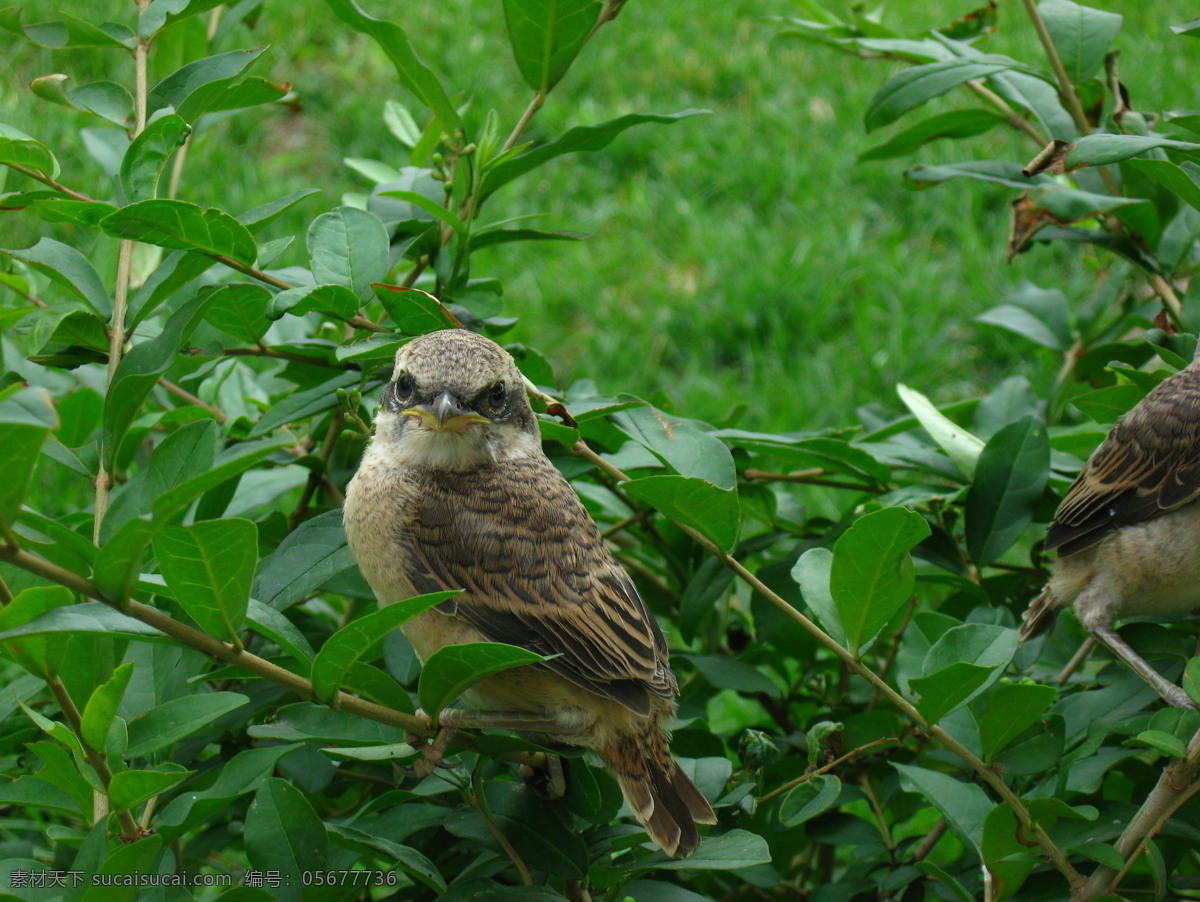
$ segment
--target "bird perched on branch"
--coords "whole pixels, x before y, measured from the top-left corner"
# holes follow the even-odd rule
[[[381,604],[444,589],[465,591],[402,626],[422,661],[444,645],[484,641],[505,642],[557,658],[489,676],[462,694],[468,708],[441,712],[442,725],[512,729],[537,740],[593,749],[617,778],[629,807],[653,840],[671,856],[686,856],[701,842],[696,825],[716,823],[712,808],[671,755],[664,729],[673,716],[678,689],[662,633],[625,571],[612,556],[578,497],[541,449],[539,428],[514,359],[491,340],[461,329],[424,335],[401,348],[384,394],[374,438],[347,490],[344,518],[349,546]]]
[[[1111,628],[1114,620],[1131,615],[1164,615],[1191,611],[1200,605],[1200,421],[1200,355],[1189,366],[1163,381],[1118,421],[1084,467],[1060,505],[1049,528],[1044,548],[1059,550],[1059,559],[1048,585],[1026,610],[1020,633],[1022,641],[1049,629],[1058,608],[1072,605],[1084,630],[1108,647],[1174,707],[1197,708],[1183,691],[1160,675]]]

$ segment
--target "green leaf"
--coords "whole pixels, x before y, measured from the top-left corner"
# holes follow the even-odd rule
[[[164,580],[183,609],[208,634],[241,648],[239,632],[244,619],[258,560],[258,532],[255,522],[243,519],[202,520],[190,526],[164,525],[152,542]]]
[[[81,736],[85,743],[93,749],[105,749],[109,728],[124,695],[134,668],[134,662],[128,662],[118,667],[110,678],[95,689],[88,700],[81,717]]]
[[[861,647],[875,637],[887,622],[908,599],[916,585],[910,550],[930,534],[929,525],[921,515],[903,508],[893,507],[869,513],[858,519],[836,540],[830,577],[830,590],[851,651],[856,654]]]
[[[172,842],[188,828],[204,822],[211,816],[242,795],[255,791],[271,776],[280,758],[300,747],[298,744],[283,744],[259,748],[244,749],[223,763],[214,783],[206,789],[182,793],[171,800],[156,818],[156,827],[167,843]]]
[[[1099,389],[1076,396],[1070,400],[1079,410],[1097,423],[1110,424],[1133,408],[1147,393],[1146,388],[1133,384],[1119,384]]]
[[[339,285],[349,289],[361,302],[372,298],[372,283],[380,282],[385,278],[389,268],[389,240],[387,232],[379,218],[372,213],[352,207],[342,206],[319,216],[312,222],[307,233],[307,243],[313,276],[317,283]]]
[[[544,95],[560,81],[581,49],[597,20],[601,7],[593,0],[504,0],[503,4],[509,39],[518,68],[527,85]]]
[[[170,248],[228,257],[247,266],[254,264],[258,249],[250,232],[230,214],[215,208],[202,209],[198,205],[183,201],[166,199],[151,199],[137,202],[121,208],[99,221],[100,228],[110,235]]]
[[[522,175],[561,155],[578,152],[594,152],[604,149],[618,134],[638,124],[653,122],[664,124],[672,124],[682,119],[710,112],[706,110],[690,109],[674,114],[659,115],[649,114],[630,114],[593,126],[576,126],[557,139],[508,159],[491,168],[483,177],[480,203],[497,190]]]
[[[0,610],[0,652],[3,657],[16,661],[20,666],[43,680],[59,673],[65,650],[64,643],[39,632],[36,627],[28,625],[72,605],[76,597],[66,588],[59,586],[25,588]]]
[[[1070,343],[1064,345],[1063,340],[1049,325],[1026,308],[1012,304],[1002,304],[987,310],[975,317],[975,321],[987,323],[1008,330],[1044,347],[1064,352]]]
[[[307,639],[293,623],[281,612],[263,603],[251,598],[247,607],[246,620],[256,631],[275,642],[283,650],[307,668],[316,654]]]
[[[1121,855],[1113,846],[1096,840],[1092,840],[1081,844],[1067,851],[1082,855],[1087,858],[1115,871],[1121,871],[1124,867],[1125,862]]]
[[[1005,118],[999,114],[985,109],[966,109],[935,115],[896,135],[883,144],[870,149],[859,155],[858,162],[886,159],[909,155],[925,144],[942,138],[961,139],[984,133],[997,125],[1005,123]]]
[[[45,100],[83,112],[95,115],[124,128],[130,128],[133,112],[133,100],[128,90],[115,82],[103,81],[86,84],[70,89],[64,87],[70,76],[56,73],[35,79],[29,84],[33,93]]]
[[[910,679],[909,684],[911,691],[919,697],[917,707],[922,716],[932,725],[964,705],[984,688],[996,669],[966,662],[955,662],[927,676]]]
[[[401,84],[421,100],[436,116],[444,130],[451,133],[462,127],[461,118],[435,74],[418,57],[403,28],[395,23],[375,18],[367,14],[352,0],[325,0],[336,16],[356,30],[373,38],[385,52],[395,67]]]
[[[985,78],[996,73],[1025,67],[1011,58],[994,55],[981,55],[977,57],[949,59],[904,69],[891,76],[869,101],[865,116],[865,124],[868,132],[891,123],[907,112],[969,81]]]
[[[667,859],[664,853],[658,852],[638,863],[661,870],[737,870],[771,862],[771,853],[765,837],[740,829],[731,829],[720,835],[706,836],[701,844],[689,857],[681,859]]]
[[[221,102],[240,76],[264,52],[265,46],[248,50],[239,50],[212,56],[188,63],[155,85],[151,92],[166,100],[185,121],[194,123],[201,114],[223,107]]]
[[[52,153],[42,144],[31,137],[10,126],[0,123],[0,164],[12,164],[28,168],[54,179],[58,178],[60,171],[58,162]]]
[[[187,479],[159,495],[153,502],[153,519],[157,526],[168,520],[202,494],[250,468],[271,454],[292,443],[293,439],[288,437],[264,441],[250,441],[235,445],[219,455],[213,466],[207,471]]]
[[[701,478],[671,475],[646,477],[622,483],[622,488],[630,497],[644,502],[663,514],[678,522],[696,529],[725,551],[731,550],[737,540],[741,513],[736,491],[723,489]]]
[[[311,674],[315,695],[320,700],[332,702],[354,665],[362,659],[370,657],[380,641],[389,633],[414,617],[459,594],[459,589],[421,595],[387,605],[352,622],[339,630],[325,642],[313,660]]]
[[[1200,210],[1200,166],[1189,161],[1179,165],[1166,160],[1144,159],[1127,160],[1125,165],[1153,179],[1166,188],[1172,193],[1195,209]]]
[[[265,313],[267,320],[276,320],[287,314],[299,316],[312,312],[326,313],[342,320],[348,320],[356,314],[361,304],[360,299],[350,290],[342,285],[332,284],[295,287],[278,293],[266,304]]]
[[[780,800],[778,810],[779,821],[786,827],[795,827],[822,813],[836,803],[841,793],[841,781],[835,776],[827,774],[818,776],[788,791]]]
[[[988,442],[978,459],[975,474],[964,504],[966,543],[973,560],[978,567],[988,566],[1008,550],[1031,522],[1049,476],[1050,460],[1050,443],[1044,423],[1030,415],[1001,428]]]
[[[192,772],[184,769],[167,771],[139,770],[124,770],[115,774],[111,780],[108,793],[114,808],[121,810],[131,809],[186,779]]]
[[[266,311],[272,299],[269,291],[260,285],[251,283],[226,283],[214,291],[205,317],[207,321],[220,330],[248,344],[254,344],[260,341],[270,326]]]
[[[1102,165],[1129,159],[1149,150],[1162,148],[1174,150],[1191,155],[1200,155],[1200,143],[1185,142],[1158,136],[1149,136],[1097,133],[1080,138],[1068,154],[1065,162],[1067,167],[1083,165]]]
[[[1022,174],[1023,164],[1001,160],[985,160],[933,166],[929,165],[913,166],[905,172],[904,178],[914,186],[924,187],[955,178],[963,177],[1002,185],[1020,190],[1056,184],[1050,176],[1042,175],[1027,177]]]
[[[177,148],[181,146],[190,134],[191,129],[183,119],[176,115],[166,115],[152,121],[131,143],[122,160],[119,181],[127,203],[156,197],[160,176],[165,165]]]
[[[0,252],[27,264],[50,279],[87,305],[92,312],[105,321],[111,318],[112,300],[104,284],[91,262],[75,248],[52,239],[43,237],[33,247],[18,250],[0,249]]]
[[[964,428],[954,423],[946,417],[922,394],[902,384],[897,384],[897,392],[902,400],[933,439],[951,459],[962,473],[969,478],[973,477],[977,461],[984,448],[984,443]]]
[[[75,869],[95,876],[81,897],[81,902],[133,902],[143,896],[143,887],[139,885],[139,876],[153,872],[153,864],[160,854],[163,845],[161,837],[150,835],[127,845],[120,843],[98,866],[80,867],[83,863],[77,858],[73,865]]]
[[[103,454],[106,466],[111,472],[122,441],[145,399],[156,384],[159,377],[175,363],[181,345],[191,334],[202,318],[213,295],[206,291],[182,304],[171,316],[155,338],[137,343],[121,360],[115,372],[105,397]]]
[[[1021,887],[1038,862],[1028,847],[1021,828],[1012,809],[1006,804],[1000,803],[989,813],[984,822],[982,836],[982,857],[993,882],[994,898],[998,902],[1011,898]]]
[[[1000,685],[988,697],[986,710],[979,719],[980,739],[983,759],[990,764],[996,754],[1004,749],[1024,731],[1038,722],[1058,695],[1053,687],[1025,681],[1020,683]]]
[[[461,327],[461,325],[437,298],[419,289],[380,284],[374,284],[372,288],[376,296],[382,303],[397,332],[408,335],[420,335],[443,329]]]
[[[88,633],[114,635],[142,639],[165,639],[164,635],[156,629],[101,603],[91,602],[56,608],[38,616],[26,623],[6,630],[0,634],[0,639],[59,633]]]
[[[144,38],[151,38],[165,27],[207,11],[221,4],[221,0],[153,0],[140,14],[138,20],[138,33]]]
[[[406,873],[416,878],[440,896],[446,889],[446,884],[436,866],[424,855],[415,849],[400,844],[387,837],[371,833],[365,830],[342,824],[329,826],[328,830],[352,848],[361,849],[369,853],[381,853],[388,861],[393,861]]]
[[[467,239],[468,227],[452,210],[416,192],[404,190],[389,190],[379,192],[378,196],[392,197],[406,201],[429,213],[437,219],[452,228],[458,235],[460,239]]]
[[[274,405],[268,411],[251,430],[248,437],[252,439],[265,435],[284,425],[330,409],[338,405],[337,389],[357,386],[360,381],[360,374],[356,372],[346,372],[306,390],[295,392]]]
[[[1162,730],[1152,729],[1140,732],[1135,738],[1136,742],[1175,758],[1187,758],[1187,747],[1185,742],[1177,736]]]
[[[284,779],[270,778],[260,787],[245,817],[246,852],[252,867],[264,871],[278,872],[283,878],[284,885],[276,890],[278,899],[288,902],[297,902],[310,896],[303,892],[303,874],[324,870],[329,864],[329,842],[325,826],[302,791]]]
[[[5,474],[0,483],[0,522],[10,525],[15,522],[30,484],[41,448],[50,432],[58,427],[58,420],[48,391],[44,388],[27,387],[0,396],[0,470]]]
[[[167,748],[179,740],[200,730],[219,717],[250,703],[250,699],[242,694],[222,691],[183,696],[159,705],[129,723],[129,744],[125,754],[129,758],[143,757]]]
[[[891,762],[900,775],[903,788],[920,793],[929,802],[942,813],[954,834],[977,853],[981,854],[984,821],[993,807],[983,790],[976,784],[963,782],[946,774],[912,766]]]
[[[1200,657],[1193,657],[1188,662],[1185,668],[1182,683],[1182,687],[1193,702],[1200,704]]]
[[[1121,15],[1077,4],[1068,0],[1042,0],[1037,7],[1073,85],[1079,86],[1097,72],[1103,63],[1110,45],[1119,32],[1123,21]]]
[[[841,645],[846,645],[847,639],[834,602],[830,583],[834,552],[826,547],[811,548],[803,553],[791,570],[791,576],[800,588],[805,602],[826,632]]]
[[[736,485],[736,471],[732,456],[723,442],[695,424],[646,404],[612,415],[612,422],[632,439],[644,447],[681,476],[699,478],[721,489],[732,490]]]
[[[133,50],[136,38],[125,26],[106,23],[99,27],[69,14],[64,14],[61,20],[44,22],[25,26],[20,25],[22,7],[12,7],[4,12],[15,12],[15,16],[10,20],[4,22],[3,27],[17,34],[22,34],[33,43],[52,49],[91,47],[127,50]]]
[[[481,642],[456,645],[446,645],[434,652],[424,663],[419,678],[418,695],[422,708],[435,721],[439,713],[465,690],[483,678],[516,667],[543,661],[543,656],[523,648],[501,643]]]
[[[283,540],[273,554],[263,559],[254,585],[253,596],[271,608],[282,611],[315,592],[333,577],[355,566],[354,558],[347,545],[340,510],[330,510],[304,522]]]

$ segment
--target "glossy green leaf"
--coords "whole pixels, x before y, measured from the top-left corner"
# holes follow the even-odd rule
[[[918,767],[891,762],[901,778],[902,787],[919,793],[931,804],[940,811],[957,837],[977,853],[981,854],[984,821],[993,808],[982,788],[976,784],[964,782],[947,774]]]
[[[612,421],[629,437],[643,446],[681,476],[700,478],[721,489],[730,490],[736,486],[736,473],[732,456],[723,442],[695,424],[648,405],[642,405],[613,415]]]
[[[458,594],[456,590],[426,594],[389,604],[352,622],[339,630],[324,643],[312,662],[311,677],[317,698],[326,701],[333,701],[355,663],[371,656],[381,640],[389,633],[409,620]]]
[[[1080,138],[1068,154],[1065,162],[1068,167],[1083,165],[1103,165],[1128,159],[1150,150],[1159,149],[1169,149],[1190,155],[1200,155],[1200,143],[1186,142],[1158,136],[1150,136],[1097,133]]]
[[[22,34],[33,43],[52,49],[93,47],[109,49],[132,50],[135,43],[134,35],[124,26],[107,23],[99,27],[69,14],[63,14],[61,19],[26,25],[21,24],[22,7],[12,7],[8,9],[16,14],[11,20],[5,21],[3,27],[17,34]]]
[[[423,63],[410,42],[404,29],[395,23],[372,17],[366,13],[352,0],[325,0],[336,16],[351,27],[376,41],[394,65],[401,84],[423,102],[433,113],[446,131],[451,132],[463,126],[460,117],[434,72]]]
[[[299,902],[303,897],[303,874],[323,870],[328,867],[330,850],[325,826],[302,791],[284,779],[270,778],[258,789],[245,817],[246,849],[250,864],[259,870],[277,872],[286,880],[286,885],[276,890],[276,898],[288,902]]]
[[[263,559],[254,585],[253,596],[270,607],[282,611],[315,592],[329,580],[356,565],[347,545],[340,510],[331,510],[307,520],[285,538],[270,556]]]
[[[246,614],[246,620],[254,630],[272,640],[303,666],[307,667],[315,656],[315,652],[305,636],[283,613],[251,597]]]
[[[232,446],[219,454],[212,467],[173,486],[153,500],[153,516],[155,524],[160,524],[168,520],[202,494],[254,466],[267,457],[277,452],[293,441],[289,436],[261,441],[249,441]]]
[[[522,175],[561,155],[578,152],[594,152],[604,149],[620,133],[636,125],[652,122],[663,124],[672,124],[690,116],[708,113],[707,110],[692,109],[673,114],[660,115],[646,114],[630,114],[593,126],[576,126],[555,140],[526,151],[491,168],[484,176],[480,202],[497,190]]]
[[[981,849],[983,860],[992,878],[994,897],[997,902],[1011,898],[1021,887],[1038,862],[1029,847],[1022,828],[1018,824],[1013,810],[1006,804],[1001,803],[996,805],[984,820]]]
[[[1082,412],[1096,422],[1106,425],[1110,424],[1133,408],[1147,393],[1145,388],[1132,384],[1117,384],[1085,393],[1072,398],[1072,403]]]
[[[235,86],[240,76],[261,54],[265,48],[232,51],[189,62],[154,86],[151,92],[166,100],[185,121],[194,123],[197,117],[206,112],[226,107],[222,103],[227,92]]]
[[[1123,21],[1121,15],[1074,3],[1069,0],[1043,0],[1038,5],[1038,11],[1073,84],[1079,85],[1096,73],[1103,63],[1110,45],[1119,32]]]
[[[58,178],[60,170],[58,162],[52,153],[40,142],[10,126],[0,123],[0,164],[10,164],[28,168],[54,179]]]
[[[463,239],[467,238],[468,229],[466,224],[450,209],[416,192],[404,190],[389,190],[379,192],[378,196],[395,198],[406,201],[425,211],[438,220],[449,226]]]
[[[804,551],[791,570],[791,576],[800,588],[806,603],[824,630],[841,645],[847,645],[847,639],[832,596],[831,579],[834,552],[829,548],[817,547]]]
[[[1124,164],[1153,179],[1166,188],[1173,194],[1195,209],[1200,210],[1200,167],[1190,161],[1178,165],[1167,160],[1145,159],[1131,159]]]
[[[870,149],[859,155],[858,162],[895,158],[913,153],[926,143],[943,138],[960,139],[981,134],[1005,122],[1004,117],[998,113],[983,109],[966,109],[935,115],[898,134],[883,144]]]
[[[95,867],[79,866],[84,863],[77,858],[73,865],[75,869],[94,876],[94,883],[85,884],[86,888],[79,902],[134,902],[144,894],[144,887],[139,885],[139,876],[152,872],[153,864],[161,852],[163,843],[161,837],[150,835],[129,844],[118,843],[112,851]]]
[[[725,551],[731,550],[737,539],[741,513],[736,492],[723,489],[702,478],[671,475],[639,478],[623,483],[622,488],[630,497],[644,502],[663,514],[678,522],[696,529]]]
[[[28,387],[0,394],[0,465],[6,477],[0,482],[0,521],[10,525],[15,521],[29,487],[42,445],[52,430],[58,428],[58,420],[48,391],[43,388]]]
[[[31,90],[44,100],[66,106],[81,112],[93,114],[124,128],[128,128],[132,122],[133,110],[133,100],[128,90],[115,82],[107,81],[94,82],[67,89],[66,82],[70,79],[67,75],[56,73],[35,79],[30,84]]]
[[[904,175],[906,180],[917,187],[924,187],[956,178],[967,178],[1002,185],[1020,190],[1056,184],[1051,177],[1043,174],[1030,178],[1022,174],[1024,164],[1005,160],[984,160],[942,165],[916,165],[907,170]]]
[[[133,328],[156,310],[161,303],[181,290],[216,263],[213,259],[200,253],[176,251],[166,255],[162,261],[130,299],[129,306],[129,325]]]
[[[973,480],[965,501],[965,534],[968,550],[977,567],[988,566],[1008,550],[1030,524],[1049,476],[1050,464],[1050,444],[1044,422],[1031,415],[1003,427],[988,442],[978,459]]]
[[[142,757],[167,748],[179,740],[200,730],[216,719],[251,702],[248,697],[238,693],[222,691],[182,696],[157,706],[129,722],[129,743],[126,754],[130,758]]]
[[[449,328],[457,328],[461,325],[435,297],[422,290],[375,283],[372,287],[376,296],[382,303],[397,332],[408,335],[418,335]]]
[[[830,575],[830,591],[850,649],[854,654],[873,638],[908,599],[916,582],[910,554],[911,549],[930,534],[930,528],[922,516],[906,509],[894,507],[869,513],[858,519],[836,540]]]
[[[295,392],[273,406],[250,431],[249,438],[258,438],[269,433],[282,426],[330,409],[338,405],[337,389],[358,385],[361,381],[359,372],[345,372],[307,390]]]
[[[142,37],[150,38],[165,27],[207,11],[221,4],[221,0],[153,0],[140,14],[138,20],[138,32]]]
[[[74,594],[62,586],[29,587],[17,593],[11,601],[0,609],[0,656],[15,661],[31,673],[44,679],[59,672],[65,649],[64,643],[38,630],[37,622],[59,610],[71,607],[75,599]]]
[[[824,812],[836,803],[841,793],[842,783],[836,776],[825,774],[816,776],[810,780],[788,791],[779,801],[778,814],[779,821],[788,828],[797,826]]]
[[[1200,657],[1192,657],[1188,662],[1185,669],[1182,681],[1182,687],[1193,702],[1200,704]]]
[[[1118,871],[1123,870],[1125,862],[1121,855],[1113,846],[1099,841],[1093,840],[1081,844],[1068,851],[1077,853],[1105,867]]]
[[[700,846],[688,858],[676,859],[667,859],[663,853],[658,852],[644,862],[659,870],[737,870],[771,862],[771,853],[766,838],[742,829],[732,829],[718,835],[706,836]]]
[[[208,634],[240,647],[239,631],[244,619],[258,559],[258,534],[256,524],[249,520],[233,518],[201,521],[189,526],[164,525],[153,540],[153,547],[162,573],[175,598],[191,618]]]
[[[399,844],[387,837],[346,825],[329,826],[330,832],[341,839],[344,845],[384,855],[387,860],[395,862],[404,872],[411,875],[435,892],[440,894],[446,890],[446,883],[434,863],[422,853],[413,848]]]
[[[110,679],[96,688],[88,700],[81,717],[81,737],[87,745],[94,749],[104,749],[106,742],[109,728],[124,695],[134,668],[134,662],[127,662],[116,669]]]
[[[212,293],[202,293],[181,305],[170,317],[155,338],[137,343],[121,360],[114,374],[105,398],[104,415],[104,460],[111,471],[122,441],[146,397],[157,383],[158,378],[175,363],[180,346],[191,334],[202,318],[212,297]]]
[[[1064,351],[1069,345],[1045,322],[1027,309],[1013,304],[1002,304],[987,310],[975,317],[976,322],[983,322],[1003,328],[1038,344],[1053,350]]]
[[[964,705],[985,687],[996,668],[964,662],[955,662],[924,677],[914,678],[909,681],[910,690],[918,697],[917,708],[926,721],[933,724]]]
[[[312,222],[307,233],[307,243],[314,279],[320,284],[335,284],[348,288],[361,302],[372,298],[371,283],[382,282],[389,268],[389,237],[380,219],[372,213],[352,207],[342,206],[319,216]]]
[[[132,141],[122,160],[119,181],[127,203],[149,199],[157,196],[159,179],[167,162],[188,137],[191,130],[187,123],[178,115],[165,115],[154,120]]]
[[[1187,744],[1177,736],[1162,730],[1151,729],[1141,731],[1135,738],[1136,742],[1175,758],[1185,758],[1187,754]]]
[[[270,326],[266,311],[272,299],[269,291],[262,286],[252,283],[227,283],[218,288],[213,294],[205,319],[215,327],[247,344],[254,344],[260,341]]]
[[[865,113],[865,124],[868,131],[891,123],[907,112],[969,81],[985,78],[990,75],[1008,70],[1023,68],[1021,64],[1011,58],[993,55],[983,55],[973,58],[955,58],[902,69],[890,77],[871,99]]]
[[[984,760],[990,763],[995,756],[1027,729],[1037,723],[1057,697],[1057,691],[1052,687],[1026,681],[998,686],[987,699],[987,708],[979,718],[980,741]]]
[[[436,718],[439,713],[465,690],[483,678],[516,667],[543,661],[543,656],[529,650],[501,643],[480,642],[457,645],[446,645],[436,651],[424,662],[419,679],[418,694],[422,709],[432,718]]]
[[[49,278],[85,304],[99,317],[106,321],[112,316],[112,300],[108,291],[91,262],[75,248],[44,236],[32,247],[18,250],[4,249],[0,252],[23,262]]]
[[[984,448],[984,443],[964,428],[951,421],[943,414],[922,394],[902,384],[897,384],[897,392],[904,403],[934,440],[951,459],[962,473],[969,478],[973,477],[977,461]]]
[[[251,233],[232,216],[216,208],[205,209],[185,201],[166,199],[152,199],[138,202],[121,208],[100,221],[100,228],[109,235],[157,245],[166,248],[186,250],[227,257],[246,265],[253,265],[258,251]]]
[[[510,45],[519,70],[527,85],[535,91],[546,93],[560,81],[581,49],[597,20],[600,8],[593,0],[504,0],[503,4]]]
[[[166,771],[142,770],[123,770],[113,776],[109,789],[109,796],[115,809],[122,810],[129,810],[181,782],[190,775],[190,771],[182,769]]]
[[[312,312],[319,312],[329,314],[339,319],[348,320],[355,315],[361,304],[359,297],[350,289],[338,284],[324,284],[313,286],[304,286],[288,289],[277,294],[266,303],[264,310],[267,320],[276,320],[287,314],[299,316]]]

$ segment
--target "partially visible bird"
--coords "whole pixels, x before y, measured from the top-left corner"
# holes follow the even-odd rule
[[[461,329],[425,334],[401,348],[384,394],[373,440],[347,490],[344,519],[349,546],[381,604],[439,590],[463,588],[463,592],[403,626],[422,662],[444,645],[483,641],[505,642],[557,658],[486,677],[462,694],[468,708],[441,712],[440,724],[513,729],[536,740],[594,749],[617,779],[629,807],[653,840],[671,856],[687,856],[701,843],[696,824],[716,823],[713,808],[672,757],[664,730],[673,718],[678,690],[662,632],[625,571],[612,556],[579,498],[542,450],[538,426],[513,357],[489,339]]]
[[[1022,641],[1049,629],[1059,608],[1072,604],[1083,628],[1122,659],[1174,707],[1197,708],[1182,689],[1161,676],[1111,628],[1115,620],[1132,615],[1164,615],[1187,612],[1200,605],[1200,419],[1200,358],[1199,354],[1189,366],[1164,380],[1118,421],[1084,467],[1057,510],[1044,544],[1047,550],[1058,549],[1060,555],[1049,583],[1024,614],[1020,635]]]

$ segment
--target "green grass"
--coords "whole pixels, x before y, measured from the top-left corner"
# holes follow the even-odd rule
[[[850,424],[859,405],[898,407],[893,385],[901,380],[943,401],[976,394],[1014,372],[1045,384],[1059,363],[972,319],[1024,279],[1082,296],[1092,281],[1088,261],[1078,252],[1037,247],[1008,266],[1002,262],[1010,192],[959,182],[916,193],[902,187],[899,175],[908,164],[979,158],[1029,159],[1034,149],[1027,139],[996,131],[970,141],[926,147],[913,159],[855,165],[857,155],[891,134],[866,135],[861,124],[866,102],[897,63],[862,60],[775,36],[778,29],[762,17],[799,12],[784,0],[702,5],[634,1],[586,50],[535,120],[528,137],[545,141],[575,124],[599,122],[625,113],[707,108],[713,112],[669,127],[641,126],[601,153],[564,158],[503,190],[488,204],[490,218],[546,212],[545,225],[591,233],[589,242],[508,245],[477,254],[474,275],[497,275],[505,284],[506,311],[522,320],[505,338],[530,344],[548,353],[563,384],[589,377],[606,390],[648,395],[663,390],[689,415],[719,422],[745,401],[744,426],[778,430],[813,429]],[[257,29],[237,35],[221,49],[271,44],[257,73],[294,84],[298,104],[230,116],[200,135],[189,153],[182,198],[238,211],[303,187],[323,189],[270,235],[301,231],[312,216],[365,185],[340,162],[346,156],[372,157],[403,165],[403,151],[379,121],[384,99],[399,98],[419,113],[377,46],[336,22],[320,0],[264,6]],[[492,107],[511,126],[530,98],[507,49],[500,3],[426,2],[366,4],[375,14],[400,16],[423,58],[472,103],[467,120],[476,126]],[[77,115],[33,99],[23,85],[36,75],[65,70],[82,82],[105,76],[128,83],[130,63],[117,54],[39,52],[5,35],[0,44],[10,62],[0,119],[44,140],[61,157],[67,182],[105,195],[104,177],[79,151]],[[1195,107],[1193,45],[1169,33],[1172,9],[1123,1],[1102,4],[1126,15],[1121,67],[1136,108]],[[1016,4],[1002,4],[1003,28],[984,48],[1038,62],[1035,35]],[[956,17],[968,7],[938,1],[894,4],[887,21],[932,26]],[[0,247],[28,246],[43,226],[28,214],[8,213],[0,219]],[[51,17],[58,4],[28,3],[27,21]],[[968,102],[955,94],[929,105],[933,113]],[[112,18],[126,18],[130,3],[110,3]],[[157,75],[171,70],[167,47]]]

